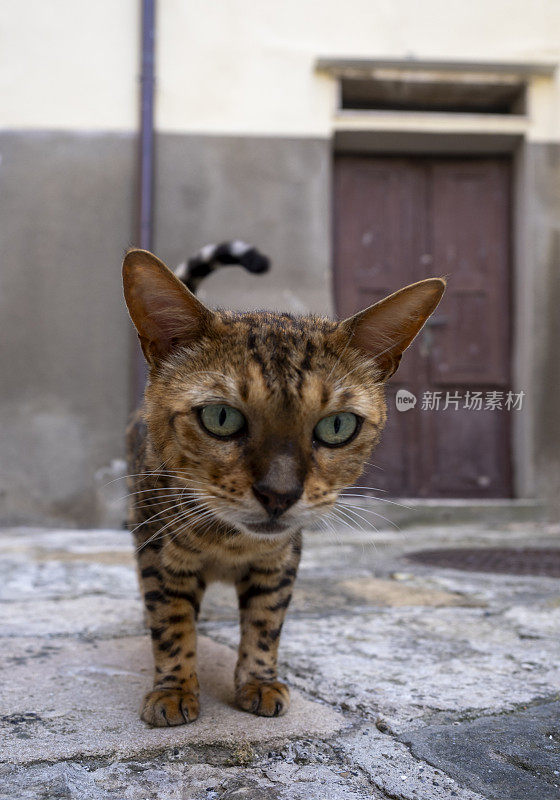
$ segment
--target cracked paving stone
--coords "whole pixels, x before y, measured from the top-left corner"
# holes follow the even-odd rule
[[[368,775],[371,782],[384,796],[397,800],[487,800],[486,795],[481,795],[461,785],[461,782],[448,775],[442,770],[414,757],[407,746],[390,736],[380,732],[372,725],[340,738],[340,743],[347,760],[361,769]],[[510,800],[504,796],[500,800]]]
[[[410,736],[404,734],[399,738],[409,746],[416,757],[443,769],[447,774],[485,796],[497,800],[558,800],[560,796],[560,701],[532,706],[516,713],[486,717],[467,722],[427,727],[413,732]]]
[[[161,760],[157,762],[135,761],[103,765],[66,762],[7,770],[0,767],[0,800],[109,800],[327,800],[384,800],[384,795],[372,788],[366,780],[348,772],[323,765],[293,766],[288,779],[286,774],[260,764],[254,767],[224,767],[205,764],[172,763]]]

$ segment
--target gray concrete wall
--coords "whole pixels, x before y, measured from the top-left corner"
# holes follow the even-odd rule
[[[526,454],[534,459],[536,496],[548,498],[552,515],[557,519],[560,515],[560,262],[560,144],[532,144],[527,147],[526,159],[527,225],[528,233],[527,240],[529,256],[527,267],[532,273],[533,294],[525,300],[533,307],[530,364],[530,386],[525,390],[533,394],[532,415],[533,453]]]
[[[123,453],[123,433],[127,412],[129,325],[123,309],[120,270],[121,254],[131,241],[134,173],[134,145],[131,136],[57,133],[1,133],[0,138],[0,226],[1,254],[0,287],[0,515],[3,522],[65,522],[91,525],[96,519],[94,472]]]

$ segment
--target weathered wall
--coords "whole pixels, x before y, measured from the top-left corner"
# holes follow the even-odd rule
[[[525,300],[533,305],[531,380],[529,390],[533,395],[532,414],[534,453],[527,456],[533,457],[535,466],[535,488],[537,496],[547,497],[553,507],[552,512],[560,516],[560,499],[558,491],[560,484],[560,232],[560,144],[531,144],[527,152],[527,199],[529,239],[528,244],[532,262],[527,266],[532,270],[534,285],[533,295]]]
[[[1,346],[0,351],[0,482],[1,514],[3,522],[73,521],[90,524],[95,518],[93,485],[95,471],[121,454],[128,399],[129,324],[123,309],[119,267],[122,253],[131,241],[132,197],[134,182],[134,147],[130,136],[27,132],[1,134],[0,229],[2,256],[0,279]]]

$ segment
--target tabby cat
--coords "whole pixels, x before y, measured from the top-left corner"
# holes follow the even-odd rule
[[[196,621],[206,584],[216,580],[234,583],[238,596],[241,632],[235,679],[235,697],[239,708],[263,716],[283,715],[289,707],[289,690],[277,677],[277,651],[301,553],[302,528],[313,526],[332,508],[342,490],[356,481],[385,424],[384,383],[396,370],[402,355],[439,303],[445,288],[444,279],[430,278],[404,288],[347,320],[337,322],[321,317],[266,312],[242,313],[207,309],[186,287],[184,283],[150,252],[133,249],[123,259],[124,296],[150,371],[144,407],[128,430],[131,502],[129,523],[135,537],[141,585],[151,633],[155,670],[154,688],[145,696],[140,717],[153,726],[172,726],[194,721],[199,715],[199,688],[196,669]],[[258,260],[256,272],[267,268]]]

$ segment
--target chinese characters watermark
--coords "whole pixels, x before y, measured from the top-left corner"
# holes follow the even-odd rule
[[[424,391],[421,397],[420,410],[424,411],[445,410],[451,409],[456,410],[463,409],[477,411],[483,410],[490,411],[502,410],[511,411],[521,411],[525,392],[501,391],[497,390],[479,391],[466,390],[462,392],[456,391]],[[417,397],[411,392],[405,389],[399,389],[396,394],[395,402],[398,411],[406,411],[415,407],[417,403]]]

